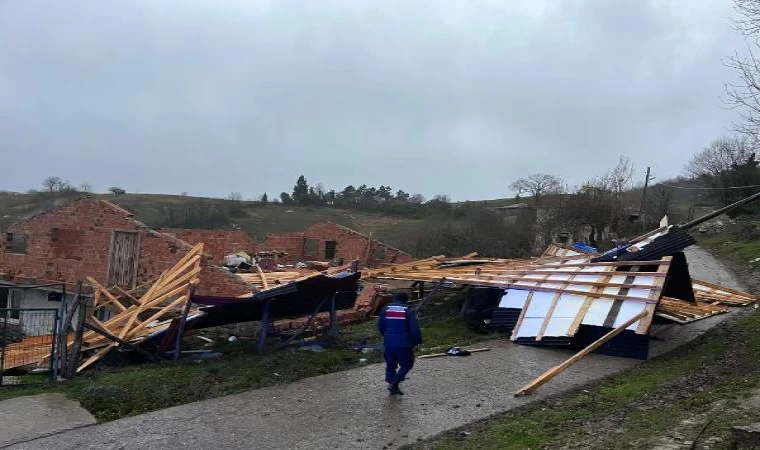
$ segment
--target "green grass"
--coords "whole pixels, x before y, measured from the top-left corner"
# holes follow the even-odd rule
[[[379,213],[334,208],[312,207],[241,201],[239,214],[232,217],[226,217],[222,223],[212,223],[204,228],[239,229],[247,232],[259,240],[263,240],[267,234],[299,231],[314,224],[329,221],[343,225],[365,234],[373,233],[377,238],[393,238],[397,230],[406,230],[414,227],[421,220],[383,215]],[[200,202],[212,206],[224,205],[227,200],[175,195],[149,194],[129,194],[117,196],[96,193],[93,197],[108,200],[134,213],[136,218],[150,226],[159,227],[167,221],[170,211],[176,216],[182,216],[187,210]],[[0,231],[4,231],[9,226],[25,217],[66,204],[77,196],[53,199],[39,194],[13,194],[0,192],[0,210],[3,214],[0,218]]]
[[[693,233],[699,244],[707,248],[712,252],[733,263],[745,267],[749,267],[759,271],[760,263],[749,264],[750,261],[760,257],[760,219],[744,218],[740,219],[738,223],[731,225],[727,225],[723,232],[702,234]]]

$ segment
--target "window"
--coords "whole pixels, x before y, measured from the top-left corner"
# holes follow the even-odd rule
[[[58,302],[62,301],[63,295],[62,297],[62,293],[56,292],[48,292],[47,296],[47,300],[51,302]]]
[[[7,317],[11,319],[19,320],[20,316],[20,311],[16,308],[20,308],[24,293],[22,289],[4,288],[0,288],[0,309],[7,308],[15,309],[7,312]],[[5,310],[0,315],[0,317],[6,317]]]
[[[6,233],[6,253],[26,254],[28,234],[10,233]]]
[[[317,258],[319,255],[319,241],[316,239],[304,238],[304,256],[308,258]]]
[[[330,260],[334,258],[335,258],[336,252],[337,242],[335,241],[326,241],[325,244],[325,259]]]

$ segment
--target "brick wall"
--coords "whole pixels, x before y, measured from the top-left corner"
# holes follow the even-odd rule
[[[311,226],[302,232],[294,233],[273,234],[267,235],[265,242],[259,249],[264,250],[283,250],[289,253],[287,261],[292,262],[308,260],[318,260],[325,261],[329,259],[325,254],[327,241],[336,241],[335,258],[342,258],[347,263],[358,258],[366,267],[377,267],[384,264],[408,262],[413,260],[411,256],[397,249],[388,246],[350,229],[333,223],[328,222]],[[316,254],[305,254],[305,248],[312,244],[316,249]],[[306,245],[307,240],[313,240]]]
[[[257,251],[257,244],[248,234],[242,231],[209,230],[195,229],[180,229],[166,228],[159,231],[172,235],[179,239],[194,245],[200,242],[204,242],[204,253],[211,255],[213,264],[222,265],[224,262],[224,256],[242,251],[252,254]]]
[[[139,232],[139,245],[137,283],[153,280],[163,271],[173,266],[187,251],[191,246],[186,242],[155,231],[133,219],[131,213],[109,202],[101,200],[84,199],[58,209],[29,218],[10,227],[8,232],[27,235],[26,253],[22,254],[9,253],[7,235],[0,240],[0,270],[6,278],[22,282],[64,282],[73,287],[79,279],[84,281],[86,276],[91,276],[102,283],[106,281],[111,239],[114,230]],[[250,292],[246,284],[232,275],[220,273],[210,265],[210,261],[205,261],[198,292],[203,294],[215,291],[217,295],[242,295]]]
[[[300,261],[304,260],[303,250],[304,238],[304,232],[295,232],[293,233],[289,233],[271,234],[267,235],[263,244],[259,245],[259,251],[265,251],[269,250],[278,251],[284,251],[288,253],[288,256],[284,260],[291,261]]]

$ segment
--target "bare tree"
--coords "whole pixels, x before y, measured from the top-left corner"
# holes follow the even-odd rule
[[[425,200],[424,196],[420,194],[414,194],[409,198],[409,202],[416,204],[420,204],[424,202]]]
[[[615,194],[616,198],[619,198],[621,194],[631,188],[634,170],[634,166],[629,158],[623,155],[622,154],[619,158],[618,164],[608,172],[606,176],[609,189]]]
[[[719,180],[722,175],[730,171],[735,167],[744,163],[754,155],[754,151],[748,139],[733,137],[723,137],[714,141],[707,147],[695,155],[686,165],[685,170],[688,175],[694,178],[713,177]]]
[[[60,191],[63,186],[65,182],[61,177],[55,176],[49,176],[43,180],[43,187],[49,192],[55,192]]]
[[[92,185],[90,183],[86,182],[85,182],[80,185],[80,191],[83,193],[91,193],[93,189]]]
[[[760,44],[760,0],[734,0],[734,6],[740,17],[734,21],[735,27],[739,32],[750,38],[747,43],[747,56],[742,56],[737,52],[723,62],[726,66],[736,71],[739,78],[739,82],[727,84],[726,88],[728,97],[726,102],[740,110],[741,123],[736,124],[736,130],[750,137],[756,142],[760,139],[760,60],[755,56]]]
[[[228,195],[227,200],[236,201],[242,201],[243,199],[243,197],[241,193],[239,192],[232,192]]]
[[[565,189],[565,183],[560,177],[541,173],[537,173],[524,178],[521,178],[515,181],[510,185],[510,189],[517,192],[518,196],[523,193],[528,193],[533,198],[535,203],[538,203],[542,197],[546,195],[562,193]]]

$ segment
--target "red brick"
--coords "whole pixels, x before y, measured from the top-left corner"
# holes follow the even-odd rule
[[[84,280],[87,275],[102,282],[106,280],[112,234],[114,230],[127,230],[139,232],[140,246],[137,275],[138,283],[154,280],[163,271],[173,266],[191,247],[189,243],[154,231],[134,219],[131,213],[106,201],[89,199],[83,199],[61,208],[29,218],[10,227],[9,232],[28,234],[27,251],[24,255],[6,253],[6,240],[4,234],[0,240],[0,271],[22,282],[27,280],[64,282],[73,287],[78,280]],[[205,284],[217,283],[216,295],[235,296],[250,293],[248,286],[238,278],[226,273],[204,261],[197,292],[201,294],[207,293]]]

